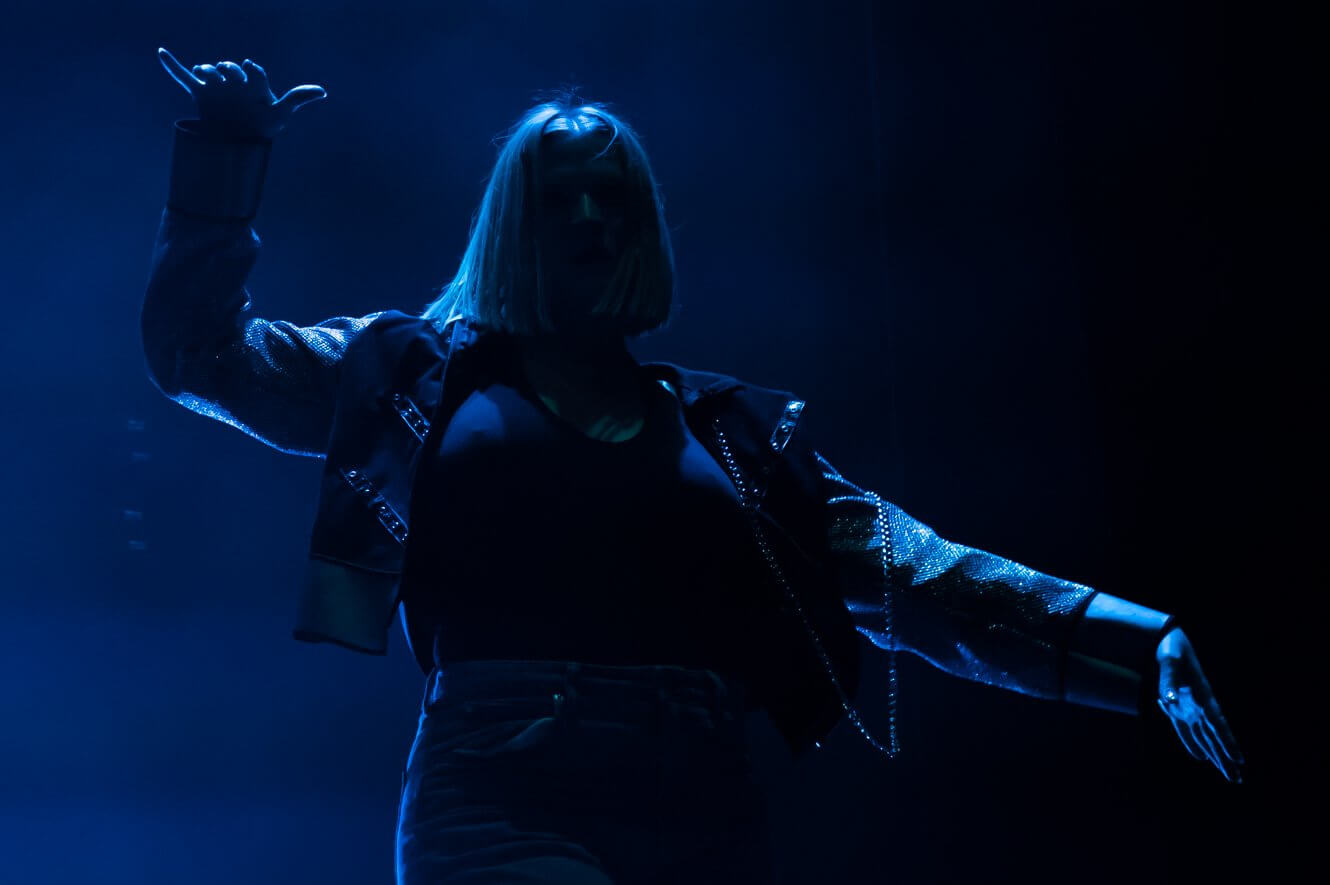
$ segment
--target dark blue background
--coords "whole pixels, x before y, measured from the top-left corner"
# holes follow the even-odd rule
[[[675,234],[683,312],[674,327],[635,344],[638,356],[730,373],[806,396],[809,421],[838,467],[952,538],[1180,615],[1250,759],[1248,783],[1236,788],[1184,754],[1165,723],[1046,703],[947,677],[902,659],[900,760],[876,755],[844,721],[822,749],[791,766],[770,732],[756,732],[787,882],[1186,882],[1259,873],[1273,881],[1322,881],[1326,864],[1326,195],[1325,10],[1198,3],[743,3],[683,2],[12,4],[1,29],[4,338],[4,714],[0,737],[0,881],[20,883],[390,883],[398,780],[414,729],[422,680],[396,629],[386,660],[289,639],[320,463],[281,455],[168,402],[146,378],[137,315],[165,190],[172,122],[193,110],[153,54],[164,45],[187,64],[251,57],[266,66],[276,91],[318,82],[330,96],[301,110],[276,143],[258,227],[265,249],[249,285],[260,314],[305,323],[392,307],[417,311],[453,272],[495,151],[492,142],[541,91],[570,81],[624,113],[646,139]],[[861,707],[881,725],[884,657],[871,653]]]

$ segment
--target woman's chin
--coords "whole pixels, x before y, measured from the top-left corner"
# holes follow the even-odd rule
[[[592,314],[588,307],[572,313],[555,310],[552,318],[555,331],[566,334],[583,335],[623,334],[625,331],[622,327],[620,318],[601,314]]]

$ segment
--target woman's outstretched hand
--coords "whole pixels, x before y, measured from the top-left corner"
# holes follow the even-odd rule
[[[1181,629],[1175,628],[1165,635],[1156,648],[1156,659],[1159,665],[1158,704],[1168,718],[1184,747],[1196,759],[1213,763],[1230,782],[1241,783],[1244,760],[1235,738],[1203,673],[1197,656],[1188,638]]]
[[[233,134],[272,138],[284,127],[295,110],[310,102],[327,97],[322,86],[309,84],[293,87],[277,100],[269,87],[266,71],[248,58],[238,65],[230,61],[221,61],[216,64],[200,64],[188,69],[164,48],[158,48],[157,55],[169,75],[196,100],[199,120],[209,128]]]

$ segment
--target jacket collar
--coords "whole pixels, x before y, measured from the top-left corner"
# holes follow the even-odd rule
[[[691,369],[667,361],[651,361],[640,364],[654,379],[665,381],[673,388],[684,407],[691,408],[704,400],[745,386],[740,380],[728,375]],[[442,351],[448,354],[449,360],[465,352],[483,349],[505,337],[505,333],[481,327],[459,316],[442,325]],[[437,331],[440,327],[436,320],[433,325]]]

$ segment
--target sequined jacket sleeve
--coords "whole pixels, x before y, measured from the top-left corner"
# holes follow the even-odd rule
[[[378,315],[332,317],[308,326],[256,316],[246,281],[259,253],[260,240],[252,226],[272,141],[202,134],[194,120],[176,122],[168,198],[158,230],[139,322],[149,378],[165,396],[193,411],[228,424],[282,452],[322,458],[331,426],[340,359],[352,338]]]
[[[859,632],[881,649],[909,651],[952,675],[1044,698],[1064,700],[1066,655],[1076,628],[1095,591],[1091,587],[1049,576],[994,554],[946,540],[890,502],[848,481],[819,453],[828,515],[828,543],[844,599]]]

